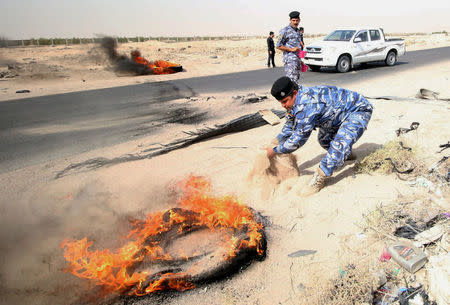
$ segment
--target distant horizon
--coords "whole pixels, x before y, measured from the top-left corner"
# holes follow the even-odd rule
[[[278,34],[280,29],[289,24],[289,11],[298,10],[301,14],[300,26],[305,27],[305,34],[327,34],[336,28],[363,25],[383,28],[386,33],[426,33],[450,31],[450,1],[442,0],[432,0],[411,4],[405,4],[389,0],[379,0],[369,8],[361,7],[359,0],[351,0],[336,2],[332,0],[324,0],[319,3],[309,3],[300,4],[294,0],[279,1],[275,4],[269,0],[250,0],[246,1],[232,0],[225,1],[215,0],[204,1],[198,0],[172,0],[169,4],[162,0],[130,0],[125,4],[116,0],[67,0],[63,1],[51,0],[0,0],[0,37],[12,40],[28,40],[34,38],[92,38],[100,36],[127,37],[205,37],[232,36],[266,36],[271,30]]]
[[[75,39],[96,39],[105,37],[134,39],[139,37],[140,38],[156,40],[159,38],[173,38],[171,39],[180,38],[205,38],[209,37],[214,38],[226,37],[230,38],[237,37],[265,37],[269,34],[243,34],[241,35],[207,35],[203,36],[199,35],[193,36],[146,36],[142,35],[132,36],[102,35],[85,36],[73,37],[40,37],[20,38],[16,38],[5,37],[0,35],[0,40],[18,41],[22,40],[26,41],[43,39],[47,40],[56,39],[68,39],[66,40]],[[385,32],[386,35],[401,35],[408,36],[424,34],[427,35],[450,34],[450,32],[443,30],[444,31],[422,32]],[[305,37],[320,36],[325,36],[331,33],[311,33],[305,34]],[[275,32],[275,37],[277,34]]]

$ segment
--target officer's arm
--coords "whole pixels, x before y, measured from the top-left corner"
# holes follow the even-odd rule
[[[286,49],[290,49],[291,48],[287,48],[285,45],[287,42],[286,34],[284,30],[282,29],[280,32],[279,38],[276,44],[276,48],[283,51],[291,51]]]
[[[296,117],[295,120],[296,125],[294,130],[290,137],[283,143],[274,148],[274,153],[280,153],[285,154],[290,153],[296,150],[305,144],[311,134],[311,133],[314,128],[315,122],[319,113],[318,111],[314,110],[308,113],[305,117],[300,118]],[[303,116],[302,111],[298,114]]]
[[[298,51],[299,48],[298,47],[294,48],[290,48],[285,46],[280,46],[276,48],[282,51],[284,51],[293,52]]]
[[[293,129],[295,118],[292,114],[288,113],[286,115],[286,121],[281,131],[277,136],[276,138],[279,144],[283,142],[291,136],[293,132]]]

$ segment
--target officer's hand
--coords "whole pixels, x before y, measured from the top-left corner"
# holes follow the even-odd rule
[[[292,52],[296,52],[300,51],[300,47],[294,47],[296,48],[292,48]]]
[[[272,54],[272,51],[269,51],[269,54]]]
[[[267,150],[266,151],[267,156],[269,159],[273,159],[271,158],[275,157],[276,153],[274,151],[272,147],[267,147],[263,149]]]

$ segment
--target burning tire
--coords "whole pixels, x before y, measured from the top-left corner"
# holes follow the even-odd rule
[[[102,288],[104,295],[112,294],[142,296],[158,291],[191,289],[202,283],[218,279],[235,272],[255,259],[261,260],[265,258],[266,244],[263,221],[260,215],[230,196],[218,197],[211,196],[209,192],[210,186],[208,181],[200,177],[192,177],[182,183],[184,194],[178,202],[181,208],[173,208],[163,212],[149,214],[145,220],[134,220],[132,228],[127,237],[129,241],[116,251],[104,250],[91,251],[87,249],[93,244],[85,238],[77,241],[64,241],[61,246],[64,250],[64,255],[69,264],[67,271],[79,277],[89,279]]]

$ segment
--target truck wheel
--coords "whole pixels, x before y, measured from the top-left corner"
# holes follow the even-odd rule
[[[385,63],[387,66],[391,66],[395,65],[395,64],[397,60],[397,56],[395,52],[393,51],[389,51],[386,57],[385,62]]]
[[[341,73],[344,73],[349,71],[350,69],[350,60],[349,56],[345,55],[342,55],[338,60],[336,67],[337,71]]]
[[[321,68],[320,66],[314,65],[308,65],[311,70],[315,72],[319,72]]]

